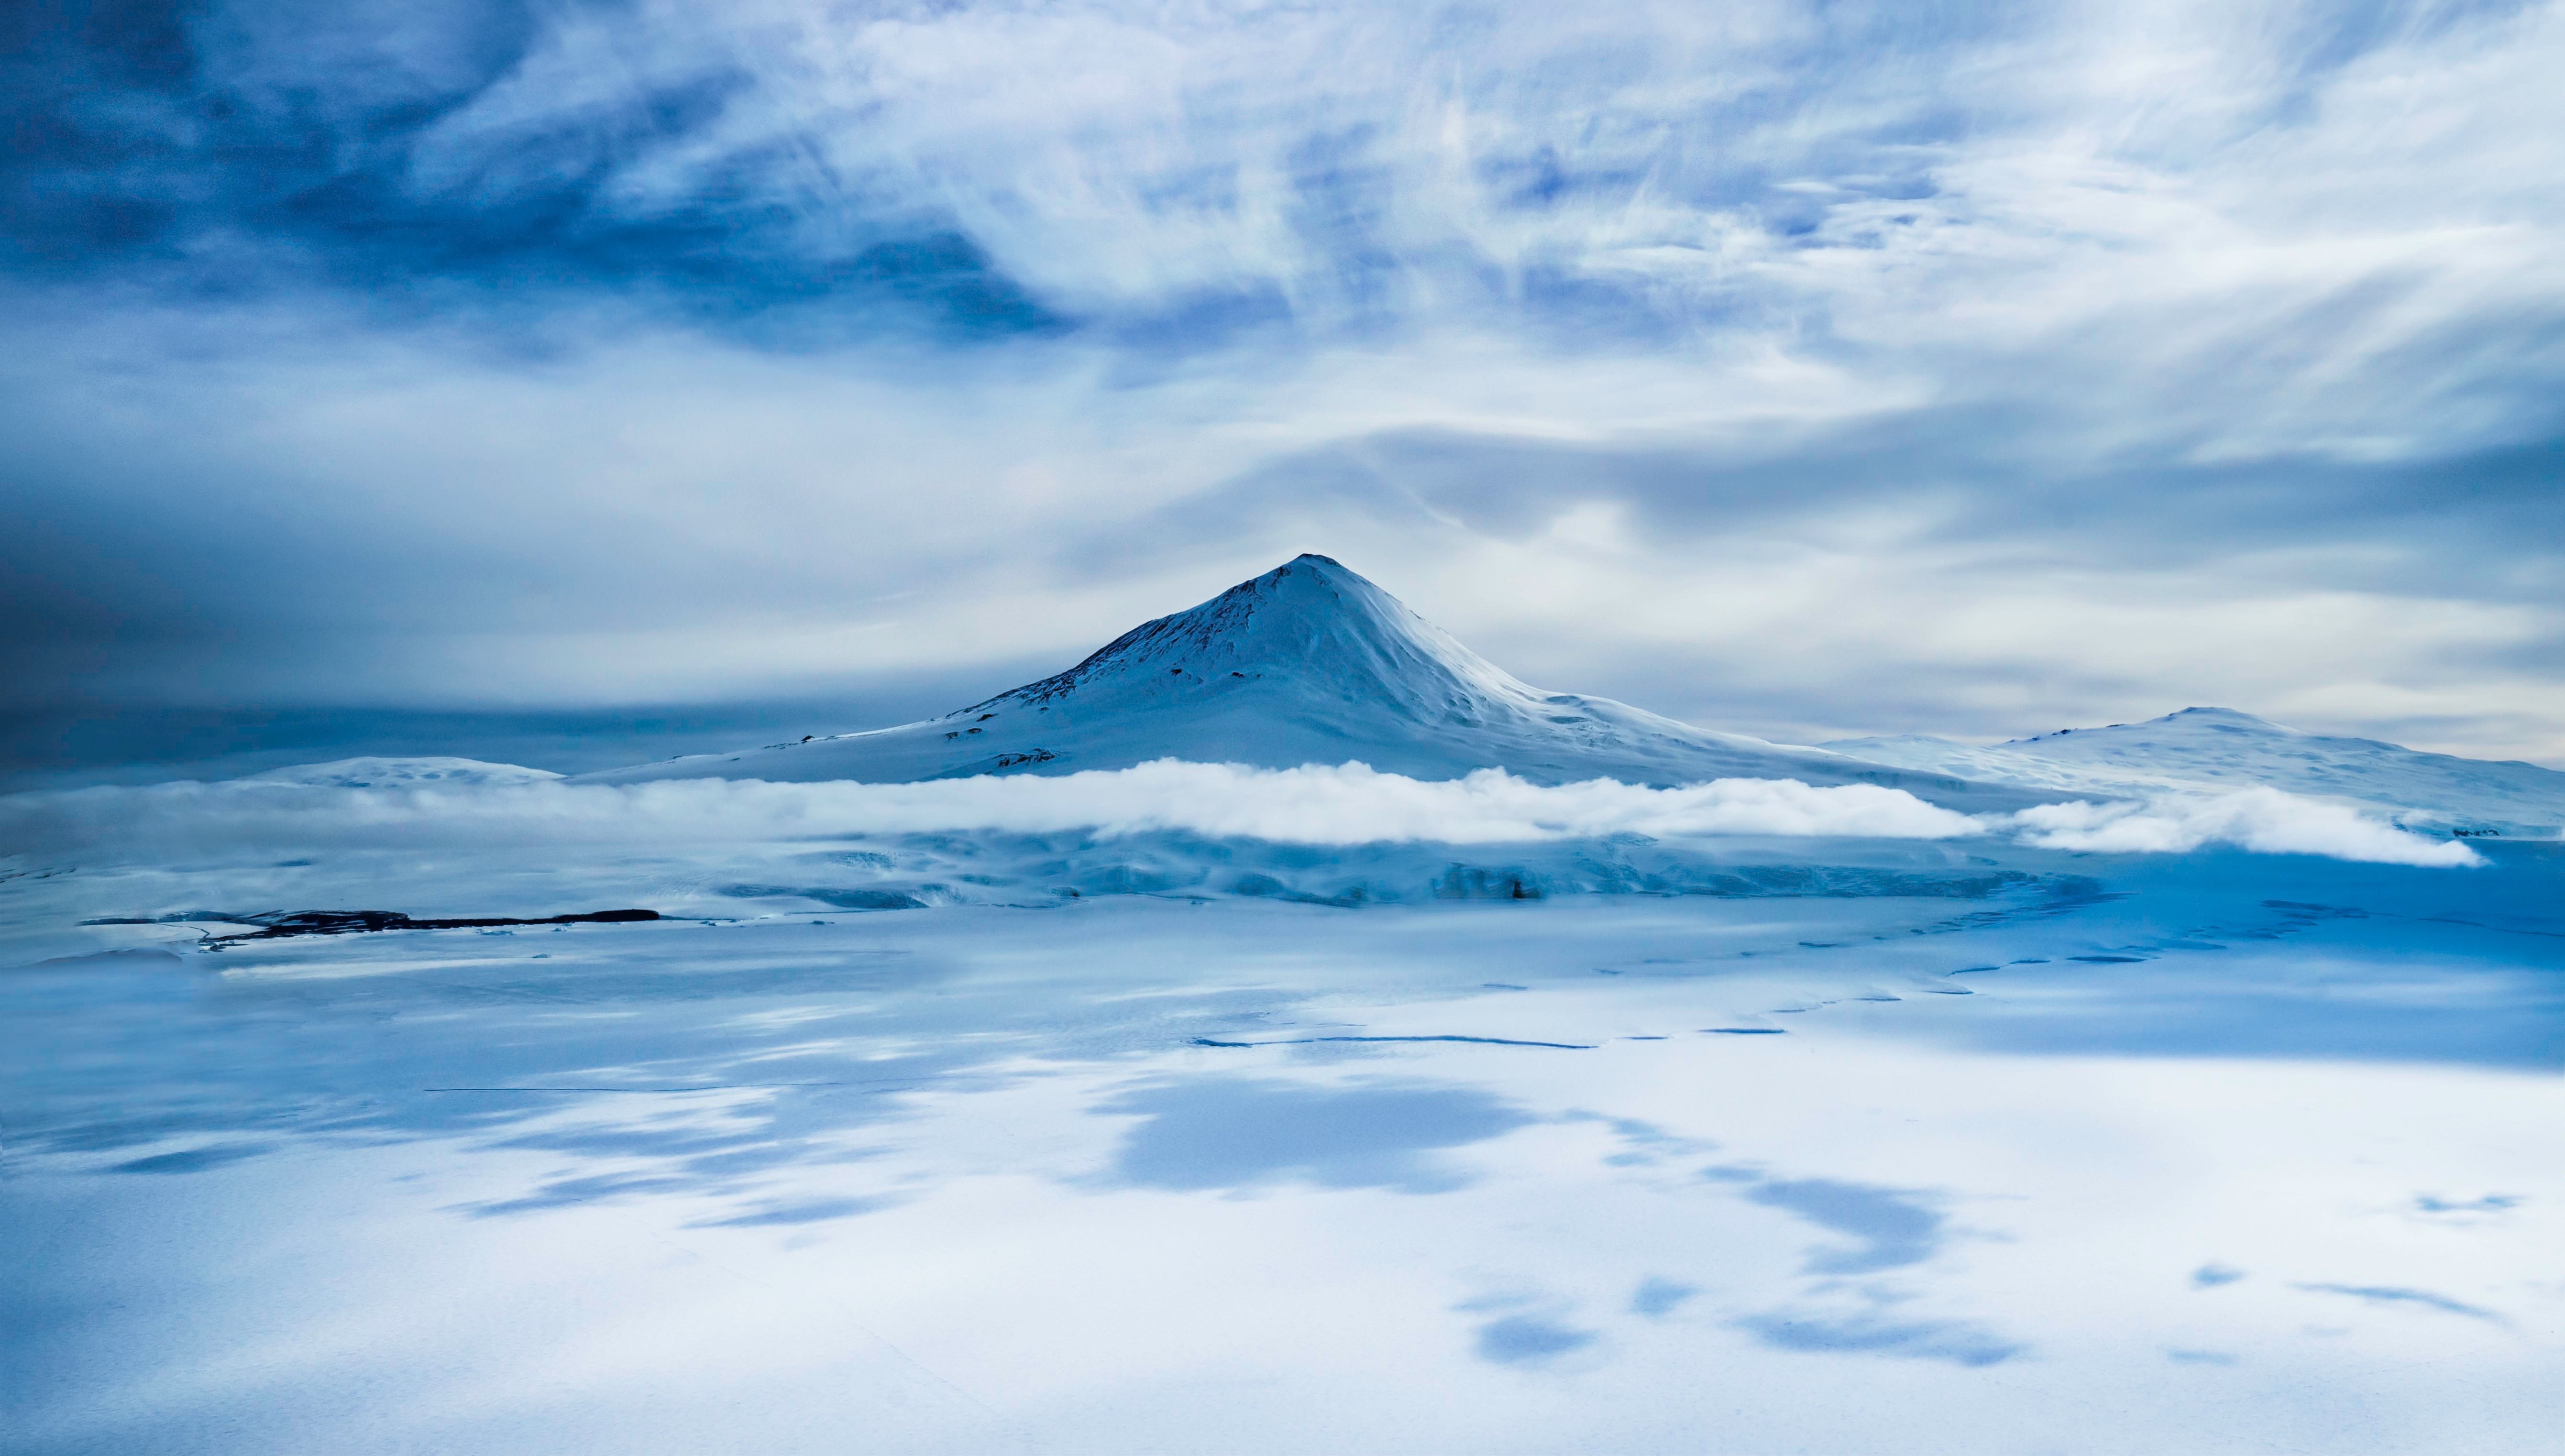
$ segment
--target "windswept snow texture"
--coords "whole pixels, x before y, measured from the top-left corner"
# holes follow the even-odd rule
[[[1863,737],[1829,742],[1826,747],[1863,758],[2030,789],[2054,796],[2148,799],[2166,790],[2229,790],[2257,786],[2386,808],[2412,827],[2554,836],[2565,823],[2565,772],[2516,761],[2486,761],[2418,751],[2378,740],[2321,735],[2292,729],[2231,709],[2199,707],[2140,724],[2063,730],[1980,748],[1930,736]]]
[[[2444,1456],[2552,1450],[2565,1312],[2554,1252],[2565,1240],[2565,846],[2490,839],[2469,872],[2280,856],[2072,854],[2003,843],[1814,839],[1729,845],[1720,864],[1618,839],[1484,851],[958,834],[709,843],[664,833],[599,844],[490,832],[471,844],[328,846],[297,856],[211,834],[175,853],[141,839],[0,862],[1,1397],[9,1456],[693,1453],[1828,1453],[1933,1456],[2279,1451]],[[197,916],[281,906],[530,916],[610,904],[663,911],[654,923],[488,927],[221,942]],[[265,797],[359,800],[383,790],[266,789]],[[1402,903],[1316,892],[1365,882],[1404,889]],[[693,783],[603,793],[829,787]]]
[[[1905,789],[1939,805],[1968,809],[2020,808],[2036,796],[1969,783],[1950,773],[1871,763],[1842,754],[1699,728],[1613,701],[1532,689],[1493,666],[1365,578],[1327,557],[1306,553],[1206,603],[1134,629],[1071,669],[930,722],[584,775],[584,781],[621,782],[700,777],[890,782],[994,774],[1049,774],[1127,766],[1167,757],[1281,768],[1355,760],[1408,777],[1443,780],[1492,766],[1546,784],[1601,778],[1662,787],[1727,778],[1789,778],[1816,785],[1867,783]]]
[[[286,784],[296,786],[355,788],[429,788],[523,784],[559,780],[563,775],[543,769],[447,756],[422,757],[360,757],[281,768],[249,776],[241,782]]]

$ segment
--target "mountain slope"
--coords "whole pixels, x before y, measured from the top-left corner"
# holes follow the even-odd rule
[[[727,754],[700,755],[586,775],[601,783],[712,776],[797,781],[831,779],[889,782],[1003,773],[1050,773],[1119,768],[1166,756],[1276,767],[1360,760],[1385,771],[1438,780],[1493,766],[1547,784],[1599,777],[1666,785],[1737,776],[1797,778],[1814,784],[1878,783],[1971,809],[2015,807],[2034,796],[1967,783],[1945,772],[1888,766],[1834,753],[1698,728],[1609,700],[1543,692],[1516,680],[1421,618],[1367,579],[1325,556],[1303,555],[1194,608],[1138,626],[1069,670],[931,721]]]
[[[2294,793],[2391,808],[2417,827],[2488,828],[2511,834],[2554,833],[2565,821],[2565,772],[2516,761],[2488,761],[2425,752],[2378,740],[2322,735],[2289,728],[2237,711],[2204,706],[2139,724],[2057,731],[1981,748],[1924,735],[1836,740],[1824,746],[1859,757],[2060,794],[2130,797],[2165,791],[2267,786]]]

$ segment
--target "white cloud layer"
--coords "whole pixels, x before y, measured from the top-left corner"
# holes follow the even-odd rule
[[[1093,831],[1110,836],[1174,832],[1319,846],[1394,843],[1494,844],[1639,833],[1657,838],[1755,836],[1940,840],[2001,835],[2039,848],[2166,854],[2214,846],[2425,867],[2478,864],[2465,845],[2408,834],[2343,807],[2260,788],[2213,798],[2049,805],[2015,815],[1967,816],[1878,785],[1814,787],[1792,780],[1729,779],[1664,790],[1604,780],[1544,787],[1490,768],[1453,781],[1426,781],[1378,772],[1359,762],[1276,770],[1165,759],[1118,771],[887,784],[679,780],[625,786],[545,782],[361,789],[250,780],[21,794],[0,799],[0,838],[25,851],[100,849],[120,856],[184,857],[246,847],[739,842],[865,834]]]
[[[2258,786],[2227,793],[2198,797],[2164,796],[2147,803],[2077,801],[2038,806],[2013,815],[2023,842],[2039,847],[2091,852],[2180,853],[2211,845],[2228,845],[2259,853],[2316,855],[2365,862],[2450,867],[2478,865],[2482,859],[2460,841],[2430,839],[2397,828],[2347,806]]]

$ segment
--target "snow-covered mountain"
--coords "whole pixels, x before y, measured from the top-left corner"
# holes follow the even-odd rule
[[[1274,767],[1355,760],[1410,777],[1444,779],[1495,766],[1545,784],[1605,777],[1663,786],[1727,777],[1793,778],[1820,785],[1866,782],[1906,789],[1939,803],[1975,809],[2016,808],[2035,796],[1972,783],[1940,769],[1885,765],[1834,752],[1697,728],[1614,701],[1533,689],[1495,667],[1356,572],[1327,557],[1306,553],[1194,608],[1136,627],[1069,670],[930,721],[723,754],[695,755],[584,776],[600,783],[695,777],[891,782],[1010,773],[1049,774],[1125,767],[1166,756]]]
[[[2235,789],[2259,784],[2293,793],[2394,809],[2402,821],[2417,827],[2492,829],[2508,834],[2553,834],[2565,821],[2565,772],[2517,761],[2488,761],[2418,751],[2385,741],[2307,733],[2229,709],[2197,706],[2145,723],[2053,732],[1988,746],[1973,746],[1930,736],[1867,737],[1832,741],[1823,746],[1858,757],[2063,795],[2090,797],[2144,797],[2170,790]]]

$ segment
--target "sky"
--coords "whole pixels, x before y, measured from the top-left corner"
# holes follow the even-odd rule
[[[1902,731],[1983,740],[2223,705],[2303,728],[2565,766],[2565,6],[2503,3],[1805,3],[1507,5],[1165,3],[54,3],[0,9],[0,741],[16,774],[426,750],[574,768],[926,716],[1062,668],[1122,631],[1310,549],[1340,558],[1520,678],[1791,742]]]

